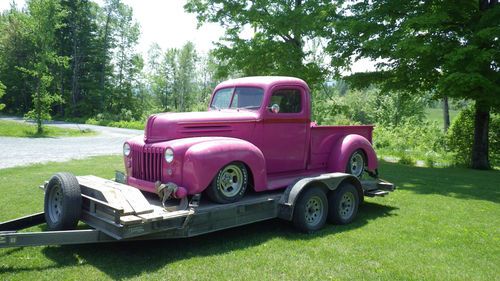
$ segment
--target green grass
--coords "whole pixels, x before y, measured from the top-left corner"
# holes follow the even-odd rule
[[[0,249],[0,280],[93,280],[114,279],[137,280],[165,280],[169,279],[192,280],[369,280],[500,280],[500,195],[498,187],[500,171],[477,171],[458,168],[422,168],[386,163],[381,163],[381,175],[399,186],[398,190],[385,198],[369,199],[361,206],[357,219],[348,226],[329,225],[319,232],[311,235],[297,233],[288,222],[273,220],[188,239],[84,245]],[[114,170],[122,168],[121,157],[115,156],[0,170],[0,221],[42,210],[43,193],[35,187],[58,171],[70,171],[79,175],[90,174],[111,178]]]
[[[429,121],[434,121],[438,123],[442,128],[443,124],[443,109],[441,108],[426,108],[425,111],[426,116]],[[453,120],[457,115],[459,111],[455,110],[449,110],[450,118],[450,122],[453,122]]]
[[[36,125],[26,123],[22,123],[14,121],[0,120],[0,136],[17,137],[67,137],[88,136],[95,135],[95,132],[87,129],[83,130],[69,129],[65,129],[51,126],[43,125],[44,132],[38,135]]]

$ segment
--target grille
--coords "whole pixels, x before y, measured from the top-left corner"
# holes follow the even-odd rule
[[[134,178],[148,181],[152,182],[161,181],[162,175],[162,168],[163,150],[162,148],[141,146],[132,146],[132,175]]]

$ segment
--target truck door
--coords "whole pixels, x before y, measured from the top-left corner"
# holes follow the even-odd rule
[[[264,133],[263,140],[263,153],[266,159],[267,171],[269,173],[287,172],[305,169],[306,161],[306,139],[310,123],[309,116],[309,107],[307,104],[305,89],[299,86],[280,86],[272,89],[271,95],[267,96],[266,104],[267,108],[263,115],[263,129]],[[273,112],[270,108],[274,105],[278,105],[279,109]]]

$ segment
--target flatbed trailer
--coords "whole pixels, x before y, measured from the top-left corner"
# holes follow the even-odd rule
[[[361,181],[350,175],[342,173],[330,173],[300,179],[283,190],[247,194],[238,202],[227,204],[217,204],[201,198],[200,194],[192,196],[189,202],[177,210],[175,205],[170,208],[164,206],[159,198],[153,194],[147,194],[125,184],[93,176],[83,176],[75,177],[81,190],[81,213],[79,220],[87,225],[87,229],[29,232],[22,232],[22,230],[45,223],[47,214],[42,212],[0,223],[0,248],[49,245],[85,244],[92,243],[160,239],[190,237],[271,219],[278,218],[294,222],[294,213],[296,205],[304,191],[311,188],[321,188],[333,191],[347,183],[356,186],[362,193],[360,200],[365,196],[385,196],[396,187],[392,184],[381,180]],[[48,182],[40,187],[45,190]]]

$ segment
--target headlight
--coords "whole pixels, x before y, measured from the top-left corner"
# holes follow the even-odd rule
[[[128,143],[124,143],[123,148],[123,152],[124,156],[129,156],[131,151],[130,145]]]
[[[167,163],[171,163],[173,161],[174,157],[174,153],[172,149],[171,148],[167,148],[165,151],[165,159]]]

